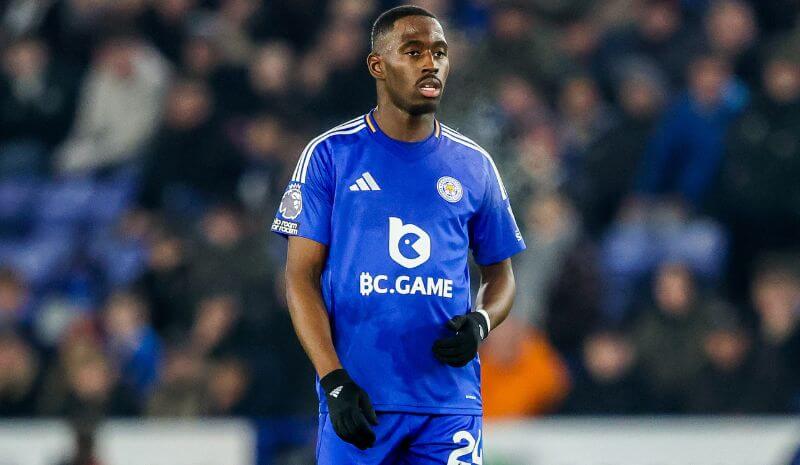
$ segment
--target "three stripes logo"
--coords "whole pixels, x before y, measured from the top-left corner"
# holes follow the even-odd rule
[[[364,172],[356,181],[356,182],[348,187],[350,191],[380,191],[381,189],[375,180],[369,172]]]
[[[343,386],[338,386],[338,387],[332,390],[329,395],[334,398],[338,398],[338,397],[343,389]]]

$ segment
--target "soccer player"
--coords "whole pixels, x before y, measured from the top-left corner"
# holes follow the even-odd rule
[[[302,152],[271,229],[289,238],[286,271],[287,299],[295,330],[318,374],[320,408],[317,459],[320,465],[380,464],[459,465],[482,464],[482,412],[478,345],[507,317],[516,290],[509,257],[525,249],[511,210],[507,193],[490,155],[473,141],[437,121],[434,117],[449,71],[448,47],[441,24],[432,13],[418,7],[402,6],[383,12],[372,27],[372,50],[367,59],[368,70],[377,82],[377,106],[371,111],[315,137]],[[476,301],[471,303],[468,263],[469,250],[480,267],[481,282]]]

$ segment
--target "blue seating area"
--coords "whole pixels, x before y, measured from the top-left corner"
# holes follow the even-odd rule
[[[91,265],[98,267],[111,285],[129,284],[143,269],[144,251],[138,243],[122,243],[114,239],[113,230],[135,196],[135,176],[125,175],[101,180],[86,178],[48,179],[22,178],[0,180],[0,265],[8,265],[19,270],[34,289],[47,290],[61,283],[73,267],[89,259]]]

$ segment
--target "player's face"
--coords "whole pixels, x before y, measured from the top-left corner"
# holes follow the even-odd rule
[[[412,115],[435,112],[442,96],[449,69],[448,51],[442,27],[436,19],[423,16],[409,16],[396,21],[392,30],[385,38],[385,48],[381,54],[386,91],[394,104]]]

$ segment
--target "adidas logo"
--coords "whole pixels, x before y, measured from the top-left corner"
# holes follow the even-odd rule
[[[349,186],[349,191],[377,191],[382,190],[369,172],[364,172],[361,177],[358,178],[355,183]]]
[[[338,398],[343,388],[343,386],[339,386],[337,387],[331,391],[329,395],[334,398]]]

